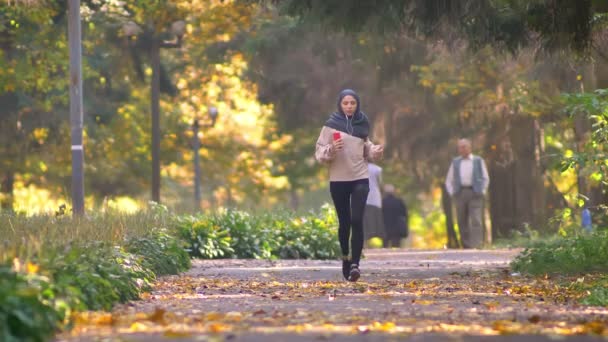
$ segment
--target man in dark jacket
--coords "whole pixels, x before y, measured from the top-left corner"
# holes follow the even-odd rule
[[[387,184],[384,188],[385,195],[382,201],[382,207],[385,231],[384,248],[393,247],[400,247],[400,243],[401,239],[405,238],[409,235],[408,214],[407,209],[404,202],[395,195],[395,189],[393,185]]]

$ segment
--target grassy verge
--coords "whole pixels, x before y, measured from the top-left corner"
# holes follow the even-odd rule
[[[320,212],[299,217],[287,212],[263,214],[254,216],[240,211],[226,211],[205,215],[174,215],[159,205],[147,211],[131,215],[112,213],[98,214],[78,219],[68,217],[36,216],[31,217],[9,214],[0,214],[0,234],[3,238],[0,254],[0,341],[41,341],[50,339],[56,331],[70,327],[74,311],[110,309],[114,304],[136,299],[151,286],[157,276],[178,273],[190,267],[190,258],[309,258],[324,259],[337,257],[340,253],[336,237],[337,218],[329,206],[323,207]]]
[[[512,263],[512,268],[516,271],[533,275],[544,275],[575,276],[579,278],[570,285],[571,289],[582,296],[581,303],[587,305],[599,305],[604,306],[608,305],[608,279],[605,275],[608,271],[608,231],[598,231],[590,234],[577,234],[572,236],[559,238],[548,241],[537,242],[523,251]]]

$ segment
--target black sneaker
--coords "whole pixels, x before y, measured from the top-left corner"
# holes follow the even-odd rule
[[[348,257],[343,257],[342,262],[342,272],[345,279],[348,280],[350,275],[350,270],[352,262]]]
[[[356,282],[360,277],[360,271],[357,264],[352,264],[350,268],[350,272],[349,275],[348,280],[352,282]]]

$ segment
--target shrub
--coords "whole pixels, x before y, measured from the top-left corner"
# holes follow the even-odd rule
[[[97,214],[89,217],[73,219],[66,217],[30,217],[15,215],[0,215],[0,233],[5,233],[5,246],[12,246],[2,251],[0,262],[12,260],[18,265],[20,260],[34,260],[39,264],[30,267],[0,266],[0,341],[41,341],[49,338],[58,329],[68,323],[71,311],[109,309],[116,303],[137,299],[143,291],[148,290],[157,275],[175,274],[190,267],[190,255],[202,258],[313,258],[324,259],[337,257],[339,253],[336,229],[337,219],[331,206],[324,206],[320,214],[311,213],[301,217],[285,211],[254,216],[237,210],[223,211],[212,215],[184,216],[170,215],[164,207],[157,206],[148,212],[131,215]]]
[[[339,254],[339,245],[337,237],[337,218],[332,208],[327,205],[322,208],[320,214],[312,213],[306,216],[299,216],[286,212],[275,212],[254,216],[244,212],[234,210],[230,210],[213,215],[208,215],[180,217],[176,219],[176,224],[182,238],[188,241],[190,245],[189,250],[192,256],[208,259],[237,257],[242,258],[308,258],[325,259],[336,258]]]
[[[150,284],[155,278],[155,274],[142,266],[143,257],[134,255],[125,251],[122,247],[109,245],[103,242],[96,242],[80,246],[76,245],[70,246],[60,253],[55,252],[42,262],[42,266],[49,271],[52,278],[59,288],[68,289],[75,298],[77,309],[90,309],[94,310],[103,309],[108,310],[117,302],[124,302],[138,298],[141,292],[150,288]]]
[[[591,234],[582,234],[570,237],[566,237],[548,242],[542,242],[536,243],[533,247],[525,249],[511,264],[514,270],[531,274],[576,274],[586,272],[593,272],[597,271],[604,272],[608,271],[608,233],[605,231],[599,231]]]
[[[59,322],[62,322],[65,317],[65,310],[60,300],[55,301],[55,294],[48,278],[34,274],[19,273],[4,264],[0,269],[0,340],[7,342],[16,341],[42,341],[55,332]]]
[[[157,275],[177,274],[190,268],[191,264],[189,255],[186,249],[187,245],[182,241],[165,229],[159,229],[152,232],[149,237],[138,237],[129,240],[126,245],[126,249],[128,252],[142,257],[142,266],[150,270]]]
[[[328,259],[337,258],[340,254],[339,243],[337,237],[337,218],[334,211],[328,204],[322,207],[320,214],[311,213],[306,216],[293,218],[281,226],[279,241],[279,248],[275,255],[281,258],[298,258],[321,259]]]
[[[265,225],[261,219],[253,216],[245,212],[234,210],[226,210],[210,217],[211,222],[222,230],[229,232],[231,245],[235,256],[242,258],[258,258],[268,259],[272,257],[273,244],[271,243],[274,233],[272,228]]]
[[[188,251],[192,257],[196,257],[206,259],[224,258],[231,257],[234,252],[231,246],[231,239],[228,230],[224,230],[220,227],[215,225],[211,220],[203,216],[198,217],[194,216],[183,216],[175,218],[175,224],[181,238],[188,242]]]

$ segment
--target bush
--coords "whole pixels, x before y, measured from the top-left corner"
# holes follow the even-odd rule
[[[122,247],[112,246],[107,243],[97,242],[81,246],[71,246],[61,253],[55,253],[47,258],[42,263],[43,268],[49,270],[51,277],[59,288],[68,290],[71,294],[75,305],[77,309],[88,309],[95,310],[102,309],[109,310],[117,302],[125,302],[129,300],[138,299],[141,292],[149,289],[151,283],[155,278],[155,274],[150,270],[142,266],[144,258],[127,252]]]
[[[175,223],[181,237],[189,242],[189,251],[192,256],[207,259],[238,257],[239,258],[305,258],[328,259],[339,257],[339,245],[337,237],[337,218],[332,208],[326,204],[322,209],[320,214],[311,213],[306,216],[299,217],[287,212],[270,213],[254,216],[240,211],[230,210],[212,215],[178,217]]]
[[[273,254],[281,258],[336,259],[340,254],[340,250],[337,235],[337,218],[334,211],[329,205],[323,206],[319,215],[312,213],[307,216],[293,218],[280,227],[277,239],[278,243],[278,250]]]
[[[160,229],[152,232],[150,237],[139,237],[129,240],[126,245],[126,249],[128,252],[142,257],[142,266],[147,269],[151,270],[154,274],[159,275],[177,274],[190,268],[191,264],[190,257],[186,249],[187,245],[182,241],[165,229]]]
[[[536,275],[541,274],[577,274],[587,272],[604,272],[608,271],[608,233],[604,231],[599,231],[587,235],[583,234],[571,237],[566,237],[553,241],[536,243],[533,247],[525,249],[512,263],[513,270]]]
[[[16,341],[42,341],[55,332],[59,323],[64,320],[66,313],[65,307],[60,300],[55,300],[55,293],[48,278],[34,274],[20,273],[16,272],[4,264],[0,269],[0,340],[7,342]]]
[[[192,257],[207,259],[224,258],[231,257],[234,252],[231,246],[231,239],[229,235],[229,231],[217,226],[209,219],[203,216],[199,217],[191,216],[176,217],[175,224],[181,238],[188,242],[188,251]]]
[[[138,299],[142,291],[147,291],[157,275],[175,274],[190,267],[190,255],[202,258],[316,258],[321,259],[336,258],[339,254],[336,216],[331,206],[325,206],[319,215],[314,213],[304,216],[281,212],[254,216],[244,212],[232,210],[220,212],[212,215],[184,216],[170,215],[164,207],[158,205],[148,212],[131,215],[98,214],[84,218],[53,217],[47,216],[32,217],[0,214],[0,233],[5,233],[7,247],[0,256],[0,284],[0,341],[41,341],[49,338],[58,329],[69,324],[71,311],[110,309],[115,303]],[[32,260],[38,264],[26,263],[24,267],[19,260]],[[5,265],[9,260],[14,260],[13,268]]]
[[[246,258],[267,259],[272,257],[273,244],[271,243],[273,232],[272,228],[265,225],[262,220],[245,212],[234,210],[227,210],[227,211],[219,213],[210,217],[212,224],[220,228],[221,230],[229,232],[231,245],[235,256],[242,258]]]
[[[73,310],[109,310],[115,303],[138,299],[142,292],[150,289],[151,282],[155,280],[156,274],[174,274],[187,268],[190,263],[187,253],[178,245],[176,240],[162,231],[156,231],[148,238],[137,238],[126,243],[127,249],[133,252],[141,252],[141,255],[127,252],[125,248],[118,246],[113,246],[106,242],[96,242],[84,245],[75,244],[67,246],[62,250],[51,251],[41,258],[41,267],[47,275],[23,274],[15,271],[6,266],[0,267],[0,336],[3,341],[15,341],[28,340],[39,341],[47,339],[69,316]]]
[[[608,289],[605,285],[594,287],[589,291],[589,295],[581,300],[581,304],[592,306],[604,306],[604,307],[608,305]]]

